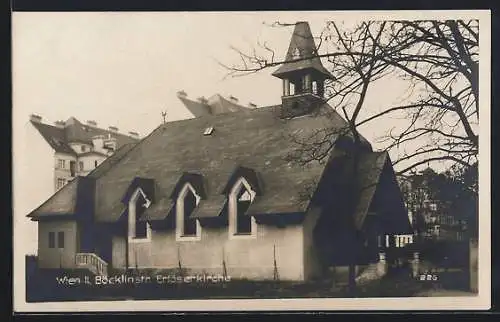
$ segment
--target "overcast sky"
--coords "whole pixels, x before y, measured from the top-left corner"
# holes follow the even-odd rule
[[[266,43],[276,50],[277,59],[282,59],[285,55],[293,28],[272,28],[263,23],[282,22],[309,21],[313,34],[318,35],[328,20],[353,22],[369,15],[324,12],[192,13],[143,12],[139,13],[17,13],[13,14],[13,84],[14,124],[25,123],[32,113],[42,116],[45,122],[68,119],[71,115],[82,121],[94,120],[102,127],[117,126],[121,132],[135,131],[145,136],[162,122],[161,111],[167,111],[169,121],[192,117],[175,95],[178,90],[185,90],[192,99],[202,96],[208,97],[216,93],[236,96],[244,106],[250,102],[262,106],[280,103],[282,81],[269,75],[275,69],[267,69],[253,75],[236,78],[225,78],[227,71],[216,62],[237,63],[239,58],[229,47],[247,49],[259,42]],[[404,92],[405,84],[397,80],[388,80],[371,86],[366,100],[367,105],[363,112],[367,116],[385,107],[395,104]],[[392,118],[387,122],[372,123],[360,129],[361,133],[374,143],[375,138],[385,133],[389,127],[403,122]],[[388,14],[371,12],[377,17],[385,18]]]

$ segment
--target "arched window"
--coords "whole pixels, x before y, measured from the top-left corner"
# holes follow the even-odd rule
[[[149,224],[145,221],[138,220],[142,214],[149,206],[150,202],[144,193],[141,188],[138,188],[131,197],[129,202],[128,213],[128,232],[129,240],[135,241],[136,240],[146,240],[150,239],[151,231]]]
[[[196,192],[192,185],[188,183],[186,183],[178,195],[176,205],[176,234],[177,240],[201,240],[201,227],[198,220],[189,217],[197,206],[201,198]]]
[[[229,196],[229,232],[230,236],[256,236],[256,224],[255,219],[247,214],[248,209],[253,201],[256,193],[255,192],[245,178],[240,178],[235,184],[231,190]]]

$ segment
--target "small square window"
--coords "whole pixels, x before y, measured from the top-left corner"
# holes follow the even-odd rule
[[[58,168],[63,169],[65,168],[65,160],[61,159],[58,159]]]
[[[84,152],[86,151],[86,146],[84,145],[81,146],[81,151]]]
[[[64,248],[64,232],[58,232],[58,248]]]
[[[55,233],[53,232],[49,232],[48,239],[48,247],[51,248],[55,248]]]
[[[59,178],[57,179],[56,188],[57,190],[62,188],[66,183],[66,180],[63,178]]]

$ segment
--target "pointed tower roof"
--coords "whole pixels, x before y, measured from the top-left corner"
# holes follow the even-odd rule
[[[271,75],[281,78],[287,77],[289,73],[310,69],[314,70],[325,78],[334,79],[333,75],[328,70],[324,68],[320,59],[317,55],[317,49],[308,22],[296,22],[295,27],[285,59],[285,63]]]

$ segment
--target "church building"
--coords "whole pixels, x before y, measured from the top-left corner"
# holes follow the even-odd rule
[[[363,136],[359,144],[354,142],[346,121],[325,101],[325,82],[333,77],[315,54],[316,48],[308,23],[299,21],[295,27],[285,61],[273,74],[283,82],[280,104],[266,107],[240,108],[219,113],[202,112],[195,118],[164,123],[131,148],[119,150],[86,176],[76,178],[57,192],[28,216],[39,225],[39,268],[66,268],[85,267],[97,274],[105,274],[111,269],[175,269],[180,267],[194,273],[225,274],[234,279],[266,280],[273,279],[303,281],[322,277],[334,267],[343,267],[351,263],[366,265],[377,262],[386,237],[410,232],[410,224],[388,152],[376,152]],[[321,132],[338,128],[339,135],[330,138],[334,144],[324,162],[299,162],[296,151],[304,150],[303,144]]]

